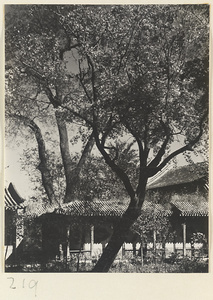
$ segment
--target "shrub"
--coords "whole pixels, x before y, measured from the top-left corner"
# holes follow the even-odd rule
[[[183,258],[183,259],[178,262],[178,268],[177,272],[182,273],[207,273],[208,271],[208,261],[207,261],[196,259]]]

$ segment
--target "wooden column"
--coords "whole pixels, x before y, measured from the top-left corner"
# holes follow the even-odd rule
[[[59,244],[59,260],[62,261],[63,261],[64,257],[63,253],[62,244]]]
[[[185,258],[186,254],[186,224],[184,223],[182,224],[183,228],[183,255]]]
[[[102,254],[103,252],[106,244],[104,243],[106,242],[102,242]]]
[[[124,259],[125,255],[125,243],[123,243],[122,246],[122,252],[121,250],[122,255],[122,259]]]
[[[144,263],[143,250],[143,245],[144,247],[143,243],[143,239],[141,236],[141,266],[143,269]]]
[[[70,225],[68,225],[67,228],[67,260],[70,260]]]
[[[90,238],[91,236],[90,243],[90,252],[91,258],[93,256],[93,252],[94,240],[94,225],[91,225],[90,228]]]
[[[153,250],[156,255],[156,231],[154,228],[153,233]]]
[[[16,233],[17,219],[14,212],[13,211],[14,224],[12,226],[12,244],[13,250],[12,255],[13,253],[13,265],[16,265],[17,258],[16,247]]]
[[[157,251],[156,253],[156,231],[154,228],[153,233],[153,246],[154,258],[154,262],[156,265],[156,257],[157,259],[156,255]]]

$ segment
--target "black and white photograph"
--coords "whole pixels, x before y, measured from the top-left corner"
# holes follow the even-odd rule
[[[143,4],[139,5],[33,4],[8,4],[4,6],[5,29],[5,148],[4,171],[4,273],[209,273],[209,90],[209,52],[210,6],[206,4]]]

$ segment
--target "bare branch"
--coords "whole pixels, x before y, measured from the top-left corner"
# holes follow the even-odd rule
[[[96,127],[94,126],[93,125],[93,130],[97,147],[100,152],[103,156],[105,160],[105,161],[111,168],[121,180],[123,183],[131,199],[131,202],[135,202],[135,193],[133,188],[130,182],[128,175],[117,165],[115,163],[110,157],[107,152],[106,152],[99,139],[99,135]]]
[[[165,153],[166,145],[167,147],[170,137],[170,130],[168,126],[166,126],[166,124],[161,120],[160,122],[163,128],[166,135],[166,137],[162,145],[161,146],[161,147],[153,160],[149,163],[148,167],[152,168],[157,166],[160,162],[162,158]]]
[[[94,64],[92,60],[88,54],[85,56],[87,56],[88,66],[91,67],[91,73],[92,71],[91,79],[93,94],[93,101],[95,102],[97,101],[97,97],[95,85],[95,69]]]
[[[114,161],[118,159],[118,154],[119,156],[118,152],[119,154],[118,150],[119,149],[114,146],[108,147],[110,146],[104,146],[104,149],[113,150],[114,150],[116,154],[115,155],[115,156],[112,160]]]
[[[172,159],[176,156],[186,151],[193,151],[193,147],[200,139],[203,133],[203,123],[206,117],[207,113],[207,111],[206,111],[200,121],[199,128],[199,132],[197,136],[191,141],[184,146],[171,153],[168,157],[166,157],[162,163],[155,168],[150,168],[149,173],[149,177],[151,177],[153,176],[159,171]]]
[[[91,121],[87,118],[81,114],[77,112],[69,107],[65,105],[61,105],[61,107],[67,110],[72,114],[80,119],[84,121],[89,125],[92,127],[93,126],[93,122]]]
[[[56,107],[60,106],[60,103],[57,97],[54,97],[54,96],[51,90],[47,84],[47,81],[45,76],[41,74],[31,66],[22,61],[22,63],[25,67],[25,73],[38,79],[42,84],[45,92],[50,102],[53,106],[54,108],[58,108]]]
[[[92,102],[91,97],[90,97],[85,85],[83,81],[84,77],[82,73],[81,64],[80,63],[80,59],[79,61],[79,67],[80,75],[79,79],[82,86],[87,97],[91,104]]]

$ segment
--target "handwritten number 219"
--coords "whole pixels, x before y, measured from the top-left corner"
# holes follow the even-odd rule
[[[38,281],[34,280],[30,280],[27,287],[26,285],[25,287],[25,279],[23,279],[22,284],[22,288],[29,287],[27,288],[32,289],[34,288],[35,293],[35,297],[37,296],[36,291],[37,293],[37,289]],[[16,285],[15,287],[14,282],[15,281],[13,277],[8,277],[7,279],[11,280],[10,288],[12,289],[16,289]]]

